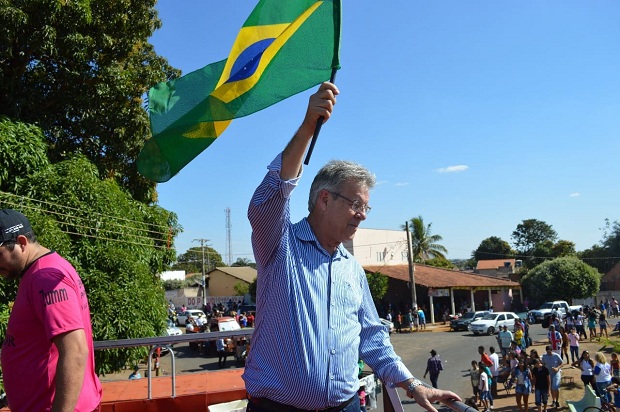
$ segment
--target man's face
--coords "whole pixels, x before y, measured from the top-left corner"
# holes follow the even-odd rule
[[[338,195],[329,194],[331,200],[328,202],[327,217],[331,230],[329,236],[332,237],[334,243],[339,244],[345,241],[353,239],[360,223],[366,219],[366,213],[362,210],[353,210],[352,202],[356,201],[363,206],[367,206],[369,199],[369,192],[366,187],[352,182],[344,182],[338,192]]]
[[[19,278],[25,267],[24,254],[22,253],[22,249],[19,243],[15,244],[5,244],[0,247],[0,276],[10,279]]]

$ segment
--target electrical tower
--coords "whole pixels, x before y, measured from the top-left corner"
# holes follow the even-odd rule
[[[232,262],[233,256],[232,252],[231,233],[231,226],[230,209],[228,206],[225,210],[226,216],[226,243],[227,263],[229,266],[232,265],[233,261]]]

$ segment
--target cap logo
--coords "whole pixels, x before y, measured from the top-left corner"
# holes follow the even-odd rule
[[[7,228],[4,232],[6,234],[14,233],[18,233],[20,230],[24,228],[24,224],[20,223],[13,226]]]

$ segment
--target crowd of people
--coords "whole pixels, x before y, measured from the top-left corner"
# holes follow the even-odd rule
[[[552,314],[548,322],[545,352],[541,356],[536,349],[526,350],[532,344],[529,335],[529,320],[517,320],[513,331],[503,326],[497,336],[500,354],[496,353],[495,347],[491,346],[488,354],[483,346],[479,347],[480,360],[472,360],[470,374],[473,395],[472,399],[476,406],[488,411],[493,408],[493,397],[497,395],[497,383],[503,383],[507,390],[514,389],[516,404],[520,411],[528,411],[530,394],[534,394],[536,407],[539,412],[546,411],[548,406],[559,408],[561,372],[564,367],[572,367],[581,369],[581,379],[584,384],[590,386],[603,402],[612,403],[612,393],[614,393],[613,405],[620,406],[618,387],[620,383],[620,361],[617,353],[612,353],[610,362],[604,353],[598,352],[591,357],[587,350],[580,352],[579,342],[585,340],[593,340],[608,335],[607,309],[602,307],[587,307],[566,315]],[[618,307],[617,302],[615,306],[610,305],[612,316],[619,316],[613,309]],[[590,329],[590,335],[586,334],[585,325]],[[596,326],[600,329],[597,335]]]

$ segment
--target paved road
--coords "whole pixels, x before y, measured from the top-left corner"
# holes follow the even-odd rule
[[[468,332],[447,332],[436,329],[434,331],[409,334],[391,334],[391,340],[395,349],[405,364],[416,377],[422,378],[431,349],[435,349],[443,361],[444,369],[439,378],[439,387],[454,391],[464,398],[471,395],[471,387],[468,372],[472,360],[479,360],[477,349],[479,345],[483,345],[488,350],[488,346],[494,346],[498,349],[495,336],[480,335],[476,336]],[[190,349],[188,344],[182,344],[175,347],[177,373],[187,373],[218,370],[217,357],[201,355],[196,351]],[[399,391],[404,409],[408,412],[416,412],[424,410],[405,397],[404,391]],[[546,339],[546,333],[540,325],[533,325],[530,331],[533,340],[541,340]],[[126,379],[130,371],[125,373],[110,375],[102,378],[103,381]],[[167,375],[171,369],[169,355],[162,358],[161,365]],[[243,366],[235,364],[234,358],[229,358],[226,368]],[[383,410],[381,403],[378,410]],[[439,410],[448,410],[447,407]]]

